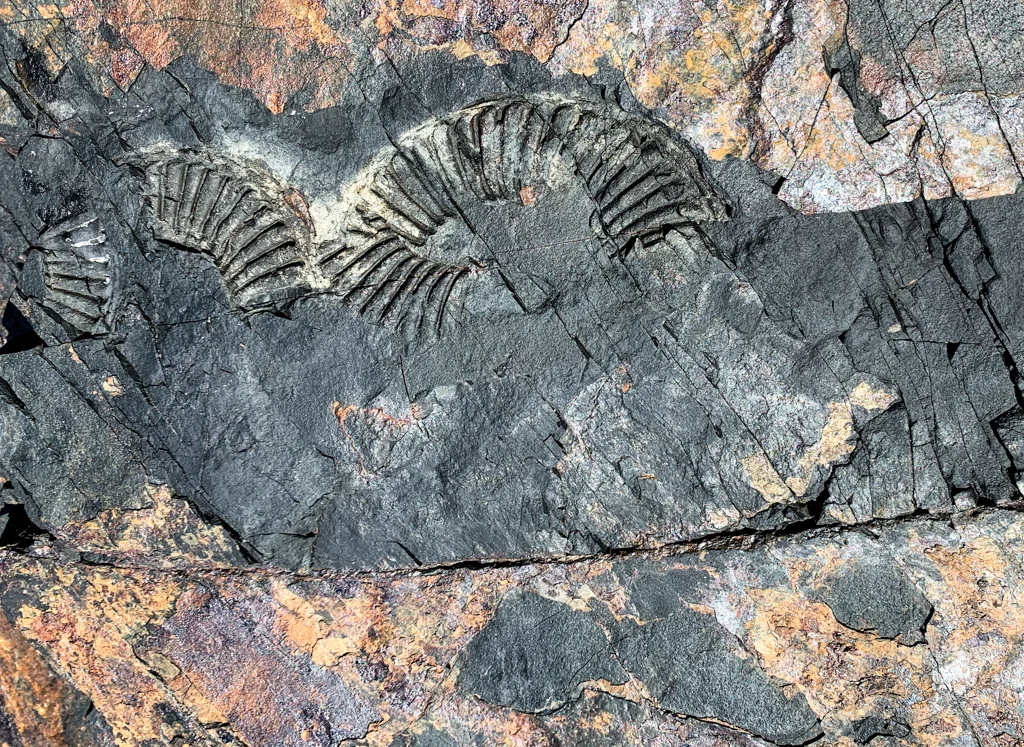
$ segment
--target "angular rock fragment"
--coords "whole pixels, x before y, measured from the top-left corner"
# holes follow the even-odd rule
[[[803,745],[820,737],[823,733],[817,715],[811,710],[802,694],[786,693],[762,671],[731,634],[719,625],[713,615],[693,609],[685,604],[670,605],[671,593],[658,578],[644,577],[634,583],[634,593],[640,597],[641,620],[625,621],[617,628],[615,650],[626,671],[640,679],[660,708],[682,715],[725,723],[781,745]],[[658,617],[646,617],[647,610],[658,611]],[[648,607],[653,596],[656,600],[653,607]]]
[[[903,722],[894,718],[885,718],[881,716],[873,715],[857,720],[851,724],[851,735],[857,744],[867,744],[876,738],[892,737],[903,739],[910,735],[910,728]]]
[[[838,568],[828,581],[823,591],[824,600],[832,610],[839,622],[855,630],[876,633],[883,638],[894,639],[905,645],[913,645],[926,642],[925,628],[934,608],[906,574],[888,558],[860,557]]]
[[[493,619],[471,642],[460,659],[459,686],[489,703],[528,712],[538,712],[556,709],[578,696],[582,685],[593,680],[604,680],[616,684],[624,683],[625,673],[611,657],[611,649],[605,634],[588,614],[534,594],[515,594],[503,601]]]
[[[110,414],[101,405],[103,398],[100,382],[93,380],[83,386],[91,377],[71,360],[73,348],[50,347],[38,353],[30,352],[0,357],[0,458],[13,485],[15,495],[28,509],[32,520],[50,528],[61,526],[71,518],[90,518],[104,506],[132,504],[146,483],[146,469],[140,462],[135,434],[111,421]]]

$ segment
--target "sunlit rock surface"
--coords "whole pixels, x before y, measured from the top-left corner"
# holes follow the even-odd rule
[[[39,6],[0,0],[0,693],[0,745],[609,745],[1012,745],[1024,742],[1021,601],[1024,307],[1020,242],[1020,13],[1016,6],[853,2],[621,3],[109,3],[98,0]]]

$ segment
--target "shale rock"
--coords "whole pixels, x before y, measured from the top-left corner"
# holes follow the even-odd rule
[[[457,0],[441,3],[177,0],[79,0],[57,5],[0,0],[0,744],[22,747],[198,745],[440,747],[479,745],[1012,745],[1024,741],[1022,645],[1024,265],[1021,260],[1021,12],[1010,3],[728,2]]]

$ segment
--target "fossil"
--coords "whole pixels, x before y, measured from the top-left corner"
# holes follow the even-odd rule
[[[594,204],[590,229],[619,256],[661,238],[669,228],[726,217],[727,205],[704,176],[694,155],[660,124],[616,111],[606,105],[547,95],[531,95],[485,101],[431,121],[406,134],[368,166],[345,189],[341,203],[344,214],[340,236],[319,242],[298,193],[257,166],[212,153],[162,148],[143,153],[134,160],[145,168],[157,238],[209,254],[219,269],[235,306],[249,310],[278,300],[316,290],[337,293],[360,312],[381,323],[442,331],[446,310],[462,283],[494,268],[489,259],[446,253],[437,238],[443,227],[457,225],[473,236],[472,207],[485,203],[516,202],[531,206],[541,191],[557,191],[567,180],[578,179]]]
[[[247,166],[238,161],[207,152],[157,150],[142,155],[138,160],[145,163],[149,198],[155,220],[156,238],[203,252],[212,257],[235,304],[242,308],[250,308],[272,300],[293,287],[303,287],[308,253],[312,246],[310,227],[288,203],[289,188],[262,170]]]
[[[35,286],[43,307],[77,333],[91,335],[109,332],[110,309],[113,295],[115,262],[114,253],[107,248],[105,233],[97,218],[91,215],[81,215],[63,222],[42,234],[35,249],[30,255],[26,271],[34,280],[26,280],[25,287]]]

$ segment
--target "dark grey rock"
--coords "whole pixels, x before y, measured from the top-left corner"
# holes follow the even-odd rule
[[[631,596],[643,620],[642,624],[630,621],[623,622],[617,630],[615,651],[626,670],[640,679],[661,709],[687,716],[724,722],[780,745],[802,745],[819,737],[823,734],[817,715],[811,710],[802,694],[789,694],[764,674],[735,638],[708,613],[698,612],[681,602],[669,583],[648,575],[637,580],[631,589]]]
[[[0,162],[1,302],[10,297],[3,328],[21,342],[0,354],[0,471],[42,528],[51,531],[108,507],[133,505],[147,483],[163,483],[234,533],[256,562],[283,567],[375,568],[582,553],[816,524],[849,524],[1018,501],[1024,317],[1016,238],[1024,197],[895,205],[856,214],[798,216],[773,196],[778,183],[737,160],[710,168],[610,79],[556,78],[522,56],[498,68],[441,54],[366,70],[342,107],[279,117],[185,60],[142,72],[129,91],[102,96],[74,67],[41,87],[13,138],[18,154]],[[826,55],[872,138],[884,127],[858,80],[862,38],[852,29]],[[215,185],[254,189],[239,205],[261,215],[248,224]],[[858,386],[867,386],[887,403],[875,409],[846,404]],[[816,447],[827,424],[846,435],[832,452]],[[530,146],[531,116],[552,136]],[[871,24],[874,11],[857,3],[852,24]],[[55,134],[35,135],[36,116],[52,121]],[[460,147],[430,150],[442,134]]]
[[[897,719],[873,715],[857,720],[851,724],[850,732],[852,737],[857,744],[867,744],[877,737],[892,737],[903,739],[909,736],[911,731],[907,724]]]
[[[420,730],[406,734],[398,735],[391,743],[389,747],[458,747],[458,744],[451,735],[428,726]]]
[[[908,576],[890,560],[883,558],[860,557],[845,564],[832,575],[823,591],[823,598],[839,622],[848,627],[863,632],[876,632],[881,638],[894,639],[905,645],[912,645],[925,642],[925,628],[932,612],[932,606]]]
[[[873,143],[886,137],[889,133],[885,126],[884,118],[880,115],[880,99],[861,87],[859,79],[861,63],[861,53],[850,45],[849,29],[844,25],[841,34],[837,34],[829,43],[823,51],[825,67],[830,77],[838,74],[840,84],[854,108],[854,123],[858,131],[867,143]]]
[[[82,121],[122,138],[46,140],[19,154],[16,165],[40,196],[22,218],[31,245],[20,288],[48,357],[88,406],[138,472],[115,471],[86,426],[60,427],[34,398],[19,395],[18,360],[0,360],[0,376],[14,383],[4,428],[12,452],[0,461],[52,528],[95,509],[20,449],[25,420],[64,434],[50,466],[72,453],[93,461],[91,481],[112,480],[101,505],[123,505],[148,482],[163,482],[232,529],[258,561],[291,567],[384,566],[579,552],[629,545],[638,534],[669,541],[709,535],[726,528],[774,528],[811,518],[811,505],[829,477],[832,463],[801,465],[803,449],[818,438],[831,409],[862,378],[848,363],[818,358],[765,315],[760,298],[693,223],[722,216],[720,190],[709,184],[686,147],[651,120],[619,112],[587,87],[536,79],[532,97],[504,97],[504,110],[537,117],[569,150],[595,132],[612,141],[627,135],[651,146],[635,159],[620,147],[596,153],[609,162],[589,164],[586,148],[571,158],[603,175],[587,183],[547,151],[536,161],[549,171],[535,174],[530,148],[497,159],[495,149],[425,163],[394,177],[424,144],[418,134],[391,151],[385,133],[346,143],[343,156],[310,158],[320,147],[312,131],[252,112],[243,97],[196,74],[186,108],[195,130],[162,111],[143,121],[127,101],[93,102],[80,87],[69,91]],[[353,186],[357,220],[341,233],[410,244],[381,265],[372,253],[354,288],[344,285],[361,250],[309,238],[309,226],[272,167],[216,154],[240,137],[294,158],[304,195],[323,201],[344,182],[388,192],[383,204],[374,206]],[[71,279],[84,307],[71,310],[50,278],[69,244],[66,226],[79,224],[94,215],[110,273]],[[255,188],[249,210],[268,205],[266,229],[240,229],[222,190],[226,183]],[[672,184],[654,190],[663,202],[635,204],[616,159],[639,171],[633,191],[668,168]],[[771,496],[750,474],[751,457],[783,476],[798,475],[804,488]],[[459,164],[488,181],[462,178],[452,199],[420,195],[421,209],[408,206],[401,196],[422,182],[428,192],[455,181]],[[142,162],[156,204],[148,208],[130,161],[156,142],[162,155]],[[148,71],[134,86],[129,100],[178,83]],[[473,118],[423,115],[434,130],[457,131]],[[486,78],[462,94],[459,106],[495,92]],[[233,254],[214,227],[229,222],[237,243],[250,253]],[[414,230],[405,223],[428,207],[444,218]],[[315,117],[345,129],[355,113],[338,110]],[[305,251],[321,252],[311,268],[292,278]],[[415,334],[393,328],[407,307]],[[100,257],[68,255],[77,272]],[[277,277],[285,298],[262,286]],[[386,165],[372,164],[375,149],[389,155]],[[341,286],[318,287],[318,279],[340,278]],[[120,394],[102,394],[112,376]],[[498,133],[530,133],[509,123]],[[110,143],[111,153],[96,153],[96,142]]]
[[[528,712],[541,712],[556,709],[578,696],[581,683],[602,679],[619,684],[625,682],[625,672],[612,658],[610,646],[605,634],[587,613],[573,610],[566,605],[529,593],[516,592],[504,600],[487,626],[473,638],[459,659],[459,686],[487,702]]]
[[[48,348],[38,352],[20,353],[0,358],[0,417],[0,457],[13,484],[15,496],[29,508],[32,519],[48,527],[57,527],[70,520],[86,518],[111,505],[132,505],[140,502],[146,479],[136,434],[116,423],[104,407],[98,381],[91,377],[87,369],[71,360],[66,349]],[[79,347],[86,353],[87,343]]]
[[[22,742],[19,736],[18,730],[14,723],[13,719],[7,712],[1,700],[0,703],[0,737],[6,744],[10,744],[13,747],[22,747]]]

